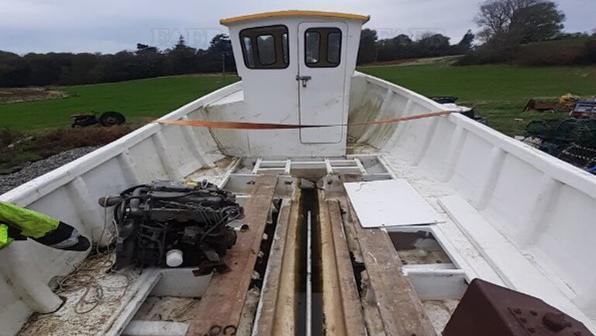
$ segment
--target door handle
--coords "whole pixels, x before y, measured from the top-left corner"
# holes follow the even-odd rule
[[[297,75],[296,78],[296,80],[301,82],[302,87],[306,87],[307,85],[307,81],[311,80],[313,78],[310,76],[303,76]]]

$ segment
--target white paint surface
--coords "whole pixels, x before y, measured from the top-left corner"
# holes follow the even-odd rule
[[[587,320],[586,316],[556,287],[556,279],[549,279],[543,274],[535,263],[529,260],[504,237],[487,222],[473,207],[460,197],[455,195],[439,199],[440,204],[459,227],[469,238],[486,259],[491,263],[505,281],[508,287],[521,291],[527,294],[539,297],[547,303],[579,320]]]
[[[299,76],[308,76],[312,78],[299,87],[300,125],[325,124],[339,124],[343,123],[348,111],[348,107],[344,102],[348,91],[345,90],[346,74],[346,43],[354,43],[354,41],[348,41],[348,25],[342,22],[304,22],[298,25]],[[306,64],[305,35],[308,28],[336,28],[341,30],[340,64],[335,67],[310,67]],[[306,144],[329,143],[338,143],[345,139],[344,134],[348,128],[344,126],[324,128],[306,128],[300,130],[300,141]],[[321,51],[327,46],[321,46]],[[351,74],[354,69],[349,69]],[[322,53],[319,57],[323,57]]]
[[[366,228],[393,226],[420,225],[437,223],[439,219],[438,215],[430,206],[412,187],[406,180],[402,179],[366,182],[345,183],[345,188],[357,214],[361,225]]]
[[[189,324],[187,323],[160,321],[142,321],[132,320],[123,332],[122,335],[127,336],[185,336],[189,328]]]
[[[196,270],[196,268],[175,268],[171,269],[161,269],[161,279],[152,290],[151,295],[156,296],[181,297],[192,297],[199,298],[205,293],[212,277],[212,274],[197,276],[192,272]]]

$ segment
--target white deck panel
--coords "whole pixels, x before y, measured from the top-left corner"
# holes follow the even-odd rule
[[[393,226],[417,225],[432,224],[439,222],[439,216],[432,208],[414,189],[405,179],[396,179],[381,181],[345,183],[345,188],[359,218],[361,225],[366,228]]]
[[[189,328],[189,324],[185,323],[164,321],[131,321],[122,334],[125,336],[185,336]]]

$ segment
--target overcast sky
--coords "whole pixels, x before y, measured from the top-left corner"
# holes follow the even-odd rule
[[[416,36],[424,32],[431,31],[442,33],[452,38],[452,43],[456,43],[468,29],[477,29],[473,19],[478,9],[479,0],[369,0],[365,1],[345,0],[293,1],[199,0],[0,0],[0,49],[18,53],[58,51],[81,52],[113,52],[126,49],[134,50],[138,41],[164,49],[173,45],[180,34],[185,36],[189,45],[204,48],[214,34],[227,31],[218,22],[220,18],[256,12],[285,9],[310,9],[348,12],[370,15],[371,19],[365,27],[377,29],[381,38],[394,36],[400,33]],[[558,0],[559,7],[567,14],[566,32],[591,31],[596,28],[596,0]]]

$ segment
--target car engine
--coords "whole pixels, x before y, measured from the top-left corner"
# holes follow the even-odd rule
[[[228,249],[235,245],[237,234],[232,222],[243,218],[243,209],[236,201],[234,194],[222,190],[210,183],[204,181],[195,186],[190,186],[179,182],[165,181],[156,181],[151,184],[135,186],[125,190],[118,196],[101,198],[98,203],[105,207],[114,206],[114,220],[117,230],[115,270],[131,265],[142,267],[199,267],[201,273],[215,269],[221,272],[227,269],[222,259]]]

